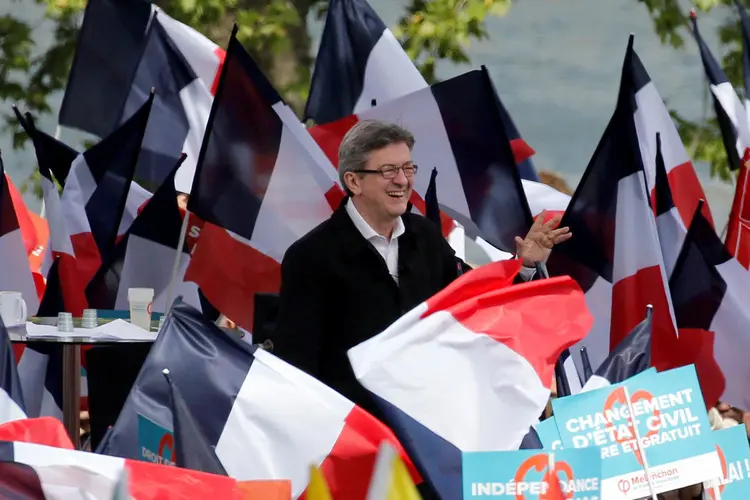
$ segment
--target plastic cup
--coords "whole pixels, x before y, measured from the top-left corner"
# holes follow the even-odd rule
[[[58,317],[57,330],[60,332],[64,332],[69,333],[74,331],[73,321],[72,314],[67,312],[59,312]]]
[[[96,309],[86,309],[83,311],[82,322],[82,327],[89,329],[95,328],[98,326],[97,321],[97,313]]]
[[[130,288],[128,291],[128,297],[130,313],[130,319],[131,323],[147,331],[150,331],[152,311],[152,303],[154,296],[154,289],[150,288]]]

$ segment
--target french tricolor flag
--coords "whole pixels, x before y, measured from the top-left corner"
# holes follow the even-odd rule
[[[585,292],[587,301],[595,320],[592,331],[581,344],[587,348],[592,367],[596,370],[612,351],[643,318],[643,312],[650,303],[654,308],[654,335],[672,339],[677,334],[667,288],[667,279],[655,220],[644,178],[648,176],[644,169],[642,136],[637,133],[637,123],[632,117],[643,109],[638,98],[632,99],[634,89],[638,87],[640,73],[631,35],[624,60],[617,106],[560,224],[569,227],[575,237],[556,246],[547,263],[551,275],[573,277]],[[573,352],[574,357],[580,355],[577,347]]]
[[[701,213],[696,212],[687,234],[669,284],[677,322],[682,338],[684,329],[703,332],[699,336],[713,342],[712,356],[721,371],[710,376],[698,374],[704,394],[715,388],[721,389],[714,399],[705,398],[708,405],[715,403],[717,399],[740,408],[750,408],[750,389],[746,381],[750,378],[750,367],[744,355],[750,348],[750,273],[726,249],[714,229]]]
[[[224,58],[224,50],[190,27],[173,19],[155,5],[145,1],[93,0],[87,4],[77,43],[75,55],[59,116],[60,124],[86,131],[105,138],[136,111],[153,86],[157,89],[157,96],[148,131],[144,140],[144,153],[139,160],[136,178],[155,184],[147,186],[153,191],[166,176],[182,151],[189,155],[176,179],[178,191],[189,192],[218,77]]]
[[[515,236],[525,236],[533,222],[509,140],[495,102],[494,88],[486,70],[482,68],[458,76],[328,124],[312,127],[309,131],[334,166],[338,166],[338,150],[345,133],[359,121],[371,119],[401,124],[416,137],[411,158],[421,167],[414,179],[412,199],[415,208],[424,213],[425,209],[423,200],[428,188],[432,169],[437,166],[441,181],[437,186],[437,194],[444,212],[464,227],[467,235],[481,237],[497,248],[511,253],[516,251]]]
[[[22,441],[18,441],[0,441],[0,490],[13,484],[12,479],[16,479],[14,492],[42,491],[45,496],[23,496],[19,498],[78,499],[90,498],[103,499],[133,498],[137,499],[154,498],[218,498],[232,500],[251,498],[283,498],[282,494],[289,489],[283,481],[271,483],[241,483],[231,478],[137,460],[129,460]],[[25,489],[20,488],[21,479],[26,479]],[[125,492],[130,496],[121,497]],[[30,491],[29,486],[37,486]],[[123,482],[123,475],[128,479]]]
[[[9,178],[5,175],[3,162],[0,157],[0,260],[3,264],[3,270],[0,274],[0,290],[21,292],[27,305],[28,317],[36,314],[39,304],[39,299],[33,275],[28,263],[23,237],[14,206],[11,194]]]
[[[731,170],[737,170],[740,166],[740,162],[745,150],[750,144],[750,129],[747,118],[745,107],[739,98],[736,91],[700,34],[698,27],[696,10],[692,7],[690,14],[694,37],[698,46],[705,72],[713,98],[714,109],[727,155],[727,159]]]
[[[685,226],[689,225],[699,201],[706,198],[699,179],[680,137],[674,122],[667,107],[637,54],[634,52],[630,61],[633,81],[631,92],[635,102],[633,113],[641,156],[649,192],[653,191],[655,184],[656,134],[660,133],[662,144],[662,153],[675,205]],[[703,212],[707,219],[713,223],[709,207],[704,203]]]
[[[381,333],[349,350],[349,358],[356,377],[382,406],[387,422],[405,446],[420,472],[443,499],[461,499],[461,451],[517,450],[547,404],[554,375],[554,366],[562,351],[579,341],[587,334],[593,322],[581,290],[569,276],[509,286],[521,268],[521,263],[515,260],[489,264],[466,273],[443,290],[406,314]]]
[[[17,117],[31,138],[35,148],[40,175],[46,214],[49,222],[50,242],[44,254],[42,272],[49,283],[51,279],[50,274],[54,264],[56,275],[53,280],[61,285],[58,290],[47,289],[44,296],[62,294],[60,298],[66,306],[58,312],[66,311],[72,313],[74,317],[80,317],[87,306],[85,295],[86,282],[79,272],[78,264],[59,193],[52,174],[52,170],[64,170],[66,166],[58,167],[57,164],[66,162],[71,158],[64,155],[56,156],[60,149],[48,140],[49,136],[37,130],[33,119],[29,113],[24,121],[16,109]]]
[[[304,120],[312,119],[318,124],[326,124],[386,103],[427,87],[427,82],[389,29],[366,0],[332,0],[329,4],[324,28],[316,58]],[[534,181],[539,180],[529,159],[535,152],[521,138],[509,114],[496,95],[496,103],[511,144],[522,177]]]
[[[231,336],[211,323],[198,311],[178,299],[168,314],[161,332],[149,354],[108,440],[104,453],[134,459],[140,456],[138,441],[138,414],[143,415],[166,429],[172,428],[170,390],[162,372],[167,367],[173,380],[180,386],[182,397],[198,428],[228,474],[237,480],[290,479],[292,484],[292,498],[299,498],[307,489],[311,465],[320,466],[335,498],[364,498],[380,444],[385,440],[401,451],[402,457],[406,458],[397,440],[386,426],[342,396],[310,376],[264,351],[250,346]]]
[[[154,97],[153,92],[137,112],[105,139],[78,156],[71,166],[61,197],[62,210],[78,266],[80,278],[86,285],[94,275],[101,264],[109,258],[116,244],[126,209],[134,173],[140,152],[143,138]]]
[[[666,276],[670,278],[683,244],[687,229],[674,203],[671,189],[662,153],[661,138],[657,132],[656,145],[655,184],[652,194],[652,203],[656,216],[656,223]]]
[[[331,193],[341,193],[333,168],[300,122],[289,116],[291,112],[272,88],[236,37],[232,36],[207,128],[187,209],[204,223],[184,279],[196,282],[209,301],[237,324],[249,330],[253,324],[252,300],[255,293],[277,292],[280,282],[280,263],[288,246],[332,215]]]
[[[101,266],[85,291],[91,306],[98,309],[128,310],[128,289],[144,287],[154,289],[154,297],[152,302],[153,312],[165,313],[171,305],[166,303],[175,260],[179,259],[178,268],[172,285],[175,296],[182,295],[187,303],[200,308],[197,285],[184,282],[183,277],[190,260],[189,248],[184,244],[178,253],[183,216],[179,209],[174,184],[174,178],[185,157],[184,153],[173,166],[173,170],[151,199],[145,205],[127,232],[114,249],[112,258]]]

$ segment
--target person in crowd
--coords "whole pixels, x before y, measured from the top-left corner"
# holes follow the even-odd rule
[[[315,377],[376,416],[382,414],[355,378],[347,356],[349,349],[381,332],[401,316],[442,289],[458,277],[462,264],[433,221],[406,211],[418,167],[412,160],[411,154],[415,140],[412,133],[398,125],[376,121],[362,121],[355,125],[343,138],[339,151],[339,178],[348,195],[331,217],[290,246],[282,260],[278,323],[273,336],[274,354]],[[542,213],[525,238],[517,238],[517,258],[523,260],[526,277],[532,275],[535,264],[547,258],[553,246],[572,237],[568,227],[558,228],[560,216],[544,223]]]

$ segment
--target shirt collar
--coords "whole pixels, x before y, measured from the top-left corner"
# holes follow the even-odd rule
[[[367,241],[377,238],[385,238],[375,231],[365,220],[358,211],[354,203],[349,199],[346,204],[345,209],[355,226]],[[405,226],[401,216],[397,220],[392,233],[391,240],[393,240],[404,234],[405,230]]]

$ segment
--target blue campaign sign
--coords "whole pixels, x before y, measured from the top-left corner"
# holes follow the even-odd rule
[[[540,440],[545,450],[555,450],[562,449],[562,444],[555,417],[551,416],[538,424],[535,429]]]
[[[175,466],[175,454],[173,433],[169,430],[163,427],[142,415],[138,414],[137,427],[138,425],[138,446],[141,451],[140,458],[145,461],[161,464],[171,465]]]
[[[462,454],[463,500],[488,497],[504,497],[515,500],[533,500],[546,493],[549,488],[549,482],[553,477],[550,473],[548,453],[537,450],[486,452],[466,452]],[[554,452],[554,469],[567,500],[596,500],[600,499],[601,469],[601,460],[596,448],[561,450]]]
[[[552,401],[563,448],[579,448],[594,447],[600,449],[602,460],[602,495],[630,499],[650,497],[649,485],[644,470],[643,452],[651,474],[651,482],[656,494],[701,482],[719,476],[720,466],[694,367],[691,365],[660,373],[643,373],[613,386]],[[626,392],[629,396],[635,420],[635,431],[630,415]]]
[[[746,500],[750,498],[750,446],[748,442],[747,431],[744,424],[712,432],[721,464],[722,474],[719,488],[719,493],[722,500]],[[717,500],[711,487],[711,483],[705,482],[705,488],[711,500]]]

